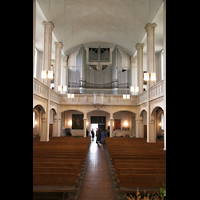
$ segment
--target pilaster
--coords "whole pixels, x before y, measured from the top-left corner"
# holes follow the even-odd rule
[[[55,25],[51,22],[47,22],[46,21],[42,22],[42,23],[44,27],[44,43],[43,60],[43,70],[51,70],[51,60],[52,44],[52,33],[54,26]],[[44,84],[45,84],[49,87],[47,79],[44,79]]]
[[[136,47],[137,51],[137,74],[139,86],[139,94],[143,92],[143,49],[145,45],[146,44],[141,43],[137,43],[135,47]]]
[[[48,133],[49,129],[46,127],[50,125],[47,123],[47,117],[48,113],[44,113],[42,116],[41,121],[41,130],[40,137],[40,141],[49,141],[49,131]]]
[[[154,23],[148,23],[145,27],[145,29],[147,33],[147,69],[148,73],[152,73],[155,72],[155,28],[158,26]],[[155,81],[150,81],[150,87],[154,85],[155,83]]]
[[[54,43],[55,47],[55,67],[54,82],[54,89],[57,93],[58,91],[58,85],[62,84],[61,83],[60,79],[61,75],[61,50],[63,46],[64,45],[60,42],[56,42]]]
[[[155,28],[158,26],[154,23],[148,23],[145,27],[145,29],[147,33],[147,69],[148,73],[154,73],[155,71]],[[150,113],[149,94],[149,88],[153,86],[156,82],[157,81],[147,81],[147,142],[154,142],[153,136],[149,134],[155,134],[151,131],[153,130],[152,126],[153,126],[151,121],[150,120],[151,115]]]
[[[87,118],[83,118],[84,122],[84,126],[83,130],[84,132],[83,133],[83,137],[86,137],[86,128]]]
[[[114,119],[112,118],[110,118],[110,137],[114,137],[112,135],[113,130],[114,126],[113,128],[113,123]]]

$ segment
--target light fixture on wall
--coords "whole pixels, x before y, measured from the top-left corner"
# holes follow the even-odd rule
[[[150,81],[148,80],[152,81],[156,81],[156,73],[144,73],[144,81]]]
[[[130,86],[130,92],[139,92],[139,87],[137,86],[133,87],[135,86]]]
[[[68,93],[68,98],[74,98],[74,94],[72,94]]]
[[[46,78],[53,79],[53,71],[51,70],[47,70],[49,71],[42,70],[41,77],[42,78]]]
[[[128,124],[126,120],[124,123],[124,126],[128,126]]]
[[[68,125],[72,125],[72,121],[70,120],[68,123]]]
[[[67,86],[63,86],[59,85],[58,87],[58,91],[63,92],[67,91]]]
[[[130,94],[123,94],[123,99],[130,99]]]

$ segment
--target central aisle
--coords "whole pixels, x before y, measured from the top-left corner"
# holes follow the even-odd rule
[[[89,149],[87,161],[87,165],[85,170],[85,174],[82,182],[81,189],[78,200],[103,200],[101,199],[110,200],[115,200],[115,195],[112,183],[111,175],[110,174],[108,165],[106,155],[103,144],[97,144],[96,142],[96,138],[94,138],[94,141],[91,141],[91,144]]]

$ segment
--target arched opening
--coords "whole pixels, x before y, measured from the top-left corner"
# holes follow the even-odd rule
[[[136,114],[130,111],[128,111],[122,110],[124,111],[120,111],[113,113],[114,125],[113,129],[114,128],[116,133],[116,137],[136,137],[136,121],[135,123]]]
[[[52,137],[58,136],[58,130],[57,126],[58,128],[57,121],[57,114],[55,110],[55,109],[52,108],[50,111],[49,127],[49,137],[50,137],[54,136]]]
[[[45,112],[44,108],[40,105],[36,105],[33,109],[33,138],[40,137],[42,130],[42,116]]]
[[[84,135],[84,123],[83,119],[84,117],[84,113],[77,110],[66,110],[68,111],[63,111],[61,114],[61,121],[62,135],[60,136],[66,136],[83,137]]]
[[[155,107],[152,112],[152,113],[150,114],[154,116],[155,124],[155,129],[156,139],[159,140],[164,140],[164,112],[162,108],[160,107]]]
[[[141,134],[143,138],[147,138],[147,114],[146,110],[143,110],[140,115],[142,118],[142,123],[141,130],[139,130],[143,133]]]
[[[106,112],[107,111],[98,110],[94,110],[87,113],[87,122],[86,127],[89,132],[89,135],[91,135],[92,128],[93,129],[95,136],[96,134],[97,128],[104,130],[105,130],[106,133],[109,138],[110,134],[110,113]]]

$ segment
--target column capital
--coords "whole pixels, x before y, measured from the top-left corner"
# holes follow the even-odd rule
[[[63,43],[61,42],[54,42],[55,47],[57,47],[61,49],[62,49],[63,45]]]
[[[147,33],[151,30],[155,30],[155,29],[157,26],[157,24],[153,23],[150,23],[146,24],[147,25],[143,28],[145,29]]]
[[[134,56],[130,56],[131,63],[132,62],[134,62],[136,57]]]
[[[137,50],[142,49],[144,48],[145,44],[143,43],[137,43],[135,46]]]
[[[47,26],[51,28],[51,31],[53,31],[54,27],[55,27],[53,23],[49,21],[50,22],[44,21],[43,20],[42,24],[45,28]]]

